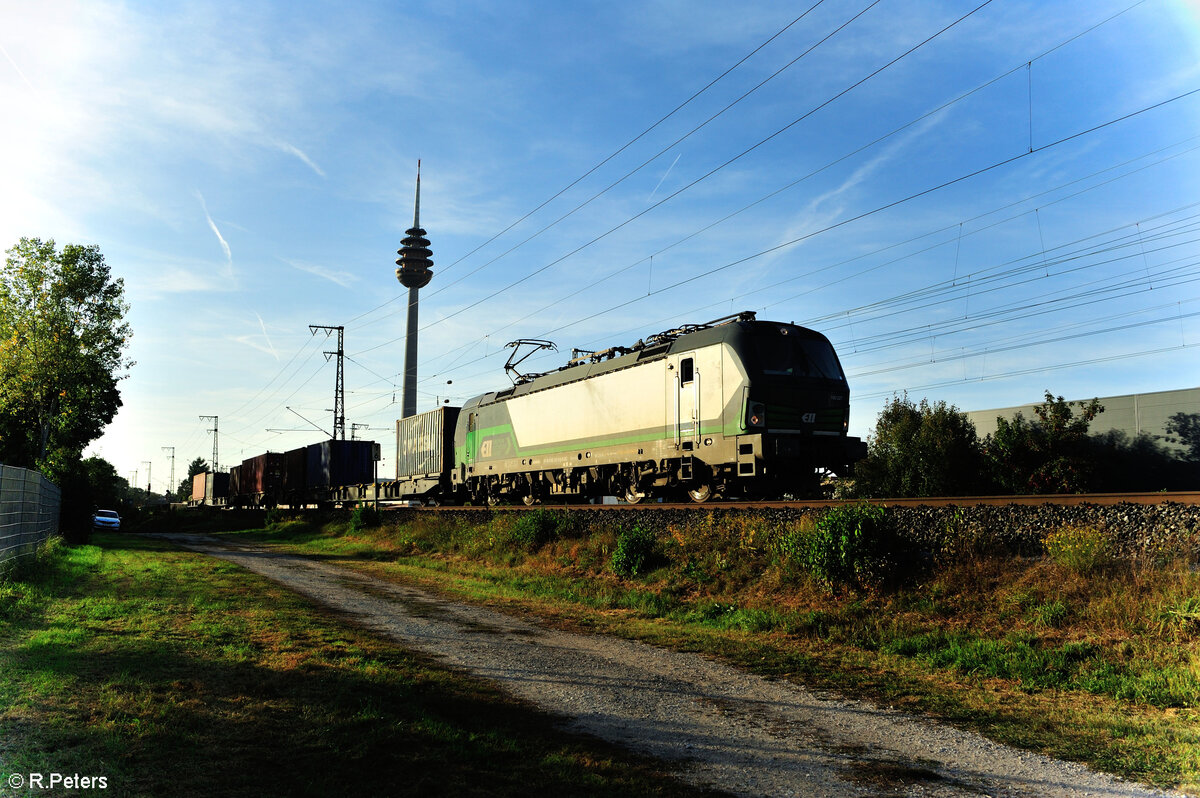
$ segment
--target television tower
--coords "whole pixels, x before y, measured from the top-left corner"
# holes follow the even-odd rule
[[[402,394],[402,419],[416,414],[418,303],[418,290],[430,282],[433,274],[430,269],[432,265],[430,243],[425,237],[426,231],[419,226],[420,179],[420,161],[418,161],[414,218],[413,227],[407,230],[398,253],[400,257],[396,262],[399,267],[396,271],[397,278],[408,290],[408,302],[407,325]]]

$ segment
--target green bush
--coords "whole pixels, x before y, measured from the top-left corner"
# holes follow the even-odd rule
[[[633,577],[645,571],[659,556],[657,541],[654,533],[636,525],[631,528],[623,529],[619,534],[612,554],[610,563],[613,571],[624,576]]]
[[[817,581],[830,590],[865,587],[879,582],[892,574],[898,553],[894,537],[885,522],[885,511],[883,506],[862,503],[832,508],[810,528],[790,537],[786,535],[781,538],[781,547],[785,554],[795,559]]]
[[[561,536],[567,522],[561,514],[550,510],[539,509],[529,512],[521,513],[513,524],[509,533],[513,541],[526,550],[533,551]]]
[[[380,512],[371,505],[360,505],[353,510],[351,517],[350,528],[352,533],[357,533],[365,529],[377,527],[381,524],[382,520]]]

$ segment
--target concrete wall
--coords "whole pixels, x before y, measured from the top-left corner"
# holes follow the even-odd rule
[[[1164,445],[1175,450],[1181,448],[1164,441],[1167,420],[1176,413],[1200,414],[1200,388],[1185,389],[1099,398],[1105,409],[1090,425],[1091,434],[1102,434],[1111,430],[1118,430],[1133,438],[1142,432],[1154,436]],[[967,416],[974,423],[980,439],[996,431],[996,417],[1013,418],[1019,410],[1026,419],[1037,419],[1033,408],[1045,402],[1039,401],[1029,405],[967,412]],[[1081,400],[1089,402],[1092,397]]]

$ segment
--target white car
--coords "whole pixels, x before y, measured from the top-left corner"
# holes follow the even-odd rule
[[[92,526],[96,529],[120,530],[121,520],[119,514],[111,510],[99,510],[92,516]]]

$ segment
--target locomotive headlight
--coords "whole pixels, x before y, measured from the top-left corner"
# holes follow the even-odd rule
[[[843,434],[848,433],[849,419],[849,411],[848,408],[844,414],[843,421]]]
[[[748,405],[747,425],[753,427],[758,427],[765,426],[765,406],[760,403],[753,402]]]

